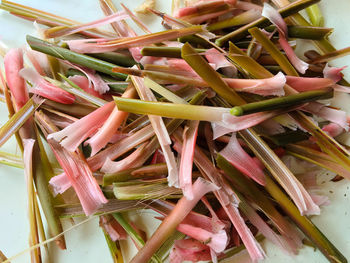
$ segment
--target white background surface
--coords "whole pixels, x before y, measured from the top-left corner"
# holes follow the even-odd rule
[[[22,170],[0,165],[0,249],[9,258],[28,247],[28,231],[25,183]],[[339,183],[327,183],[322,185],[323,193],[329,197],[332,204],[323,208],[321,216],[313,218],[314,222],[345,256],[350,259],[350,207],[349,200],[350,196],[349,183],[344,180]],[[68,263],[75,262],[96,263],[94,262],[107,263],[112,262],[102,232],[98,227],[96,218],[66,234],[67,250],[62,252],[53,248],[51,258],[52,262],[63,262]],[[83,1],[73,0],[52,0],[48,1],[42,0],[18,0],[17,2],[47,11],[83,22],[88,22],[103,16],[97,0],[87,0]],[[326,26],[334,27],[335,31],[331,37],[336,48],[342,48],[350,45],[350,19],[349,15],[350,5],[350,0],[322,0],[321,7],[325,14]],[[32,23],[22,20],[0,10],[0,39],[10,47],[19,47],[25,45],[25,34],[35,34]],[[318,252],[310,248],[302,249],[298,256],[290,257],[266,242],[264,246],[268,254],[268,259],[264,262],[310,262],[319,263],[328,261]],[[162,30],[159,21],[154,16],[145,18],[153,31]],[[171,4],[170,0],[157,0],[157,8],[163,12]],[[13,140],[3,146],[0,151],[17,152]],[[7,115],[6,108],[0,105],[0,124],[6,123]],[[332,65],[350,65],[349,57],[335,61]],[[139,4],[141,0],[123,1],[130,9]],[[248,262],[244,252],[241,256],[227,262]],[[11,262],[30,262],[28,253]],[[64,226],[68,228],[72,224],[67,220],[63,220]],[[149,213],[144,215],[151,219],[153,215]],[[120,1],[114,1],[116,4]]]

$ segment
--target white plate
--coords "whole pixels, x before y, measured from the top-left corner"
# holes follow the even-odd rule
[[[28,228],[26,206],[26,189],[22,170],[1,165],[0,166],[0,249],[8,258],[28,248]],[[350,259],[350,208],[349,201],[350,193],[349,189],[350,183],[344,180],[337,183],[326,183],[322,185],[322,192],[330,198],[331,205],[323,208],[321,216],[314,217],[312,220],[329,239],[346,257]],[[67,251],[59,251],[52,246],[52,262],[63,262],[67,263],[76,262],[94,263],[98,262],[105,263],[112,262],[102,232],[98,227],[98,221],[94,218],[88,222],[71,231],[66,234],[67,246]],[[17,2],[83,22],[88,22],[103,16],[97,0],[87,0],[83,1],[73,0],[18,0]],[[325,16],[326,26],[336,28],[331,38],[337,48],[349,47],[350,41],[350,18],[349,14],[350,4],[349,0],[323,0],[321,6]],[[10,15],[0,10],[0,39],[10,47],[24,46],[26,34],[36,34],[32,23],[28,22]],[[267,250],[268,258],[265,262],[302,262],[315,263],[328,262],[321,253],[310,248],[305,248],[301,250],[298,256],[290,257],[265,241],[264,246]],[[162,29],[159,20],[153,17],[145,17],[146,22],[154,32]],[[2,147],[0,151],[18,152],[13,139]],[[171,1],[157,0],[157,8],[162,11],[166,11],[170,5]],[[247,255],[243,252],[240,256],[226,262],[248,262]],[[0,123],[4,124],[7,119],[7,109],[1,105]],[[142,0],[123,1],[128,7],[132,9],[143,1]],[[30,262],[30,254],[26,253],[12,262]],[[350,64],[348,58],[335,60],[332,64],[340,66]],[[63,220],[65,228],[71,226],[70,220]],[[150,213],[143,215],[150,219],[154,216]],[[349,77],[350,69],[346,69],[347,74]],[[124,243],[123,248],[128,247]],[[349,102],[343,103],[348,106]],[[148,225],[150,220],[146,220]]]

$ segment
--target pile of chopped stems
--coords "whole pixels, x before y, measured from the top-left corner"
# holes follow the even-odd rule
[[[328,105],[335,93],[349,93],[350,87],[341,72],[343,68],[330,67],[327,63],[350,52],[348,47],[337,51],[327,39],[334,29],[323,27],[324,20],[318,5],[319,0],[288,0],[254,1],[218,0],[212,1],[173,1],[172,14],[166,14],[150,8],[144,11],[162,18],[165,29],[161,32],[152,32],[123,3],[118,10],[110,0],[100,0],[100,6],[106,17],[86,24],[8,1],[2,0],[0,7],[18,17],[40,24],[42,39],[28,35],[26,48],[9,50],[4,56],[4,67],[1,74],[2,101],[7,104],[10,120],[0,128],[0,146],[14,134],[24,157],[1,152],[1,163],[24,169],[28,193],[29,243],[32,262],[42,262],[43,249],[49,254],[48,245],[40,246],[47,239],[43,226],[43,219],[47,222],[49,235],[62,250],[66,248],[61,219],[83,216],[99,215],[100,223],[114,262],[125,262],[119,242],[130,237],[138,251],[129,262],[144,262],[221,261],[246,249],[254,262],[266,256],[259,242],[265,238],[290,254],[297,254],[303,244],[310,244],[321,251],[330,262],[348,262],[344,256],[310,220],[310,216],[320,214],[320,207],[328,202],[326,197],[315,193],[317,173],[323,169],[333,172],[337,179],[350,179],[350,160],[348,150],[334,138],[349,131],[346,112]],[[128,218],[128,211],[154,210],[154,219],[161,223],[151,236],[146,236],[142,228]],[[307,51],[303,59],[294,53],[295,39],[311,40],[316,49]],[[138,36],[128,24],[131,19],[146,33]],[[303,173],[293,174],[291,162],[302,166]],[[111,24],[111,31],[98,29],[103,24]],[[298,12],[304,9],[309,17],[304,19]],[[54,163],[48,157],[49,153],[56,158]]]

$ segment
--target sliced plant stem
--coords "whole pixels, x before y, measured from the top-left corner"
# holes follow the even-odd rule
[[[12,135],[16,133],[33,114],[38,105],[35,105],[32,99],[30,99],[22,108],[11,117],[9,121],[6,122],[0,129],[0,146],[2,146]]]
[[[103,233],[106,241],[112,258],[114,263],[122,263],[124,262],[120,247],[118,241],[114,242],[110,237],[108,233],[102,228]]]
[[[2,72],[0,72],[1,76],[0,75],[2,85],[2,89],[4,94],[6,104],[9,114],[9,118],[11,118],[15,113],[14,107],[11,99],[11,95],[10,94],[6,83],[3,74],[2,76]],[[22,141],[18,132],[16,132],[15,135],[17,143],[22,153],[23,151],[23,146]]]
[[[242,251],[247,248],[243,245],[245,244],[241,244],[241,245],[228,250],[224,252],[224,255],[218,257],[219,262],[227,262],[226,258],[227,259],[234,256]],[[263,241],[265,237],[263,235],[259,234],[260,235],[255,236],[256,241],[259,242]]]
[[[209,25],[208,24],[207,30],[212,31],[238,26],[247,24],[251,22],[253,21],[251,20],[256,20],[256,17],[260,15],[258,11],[254,10],[249,10],[238,15],[234,16],[231,18],[216,22]]]
[[[248,31],[250,28],[257,27],[265,27],[271,24],[271,23],[267,18],[263,17],[260,18],[230,33],[219,38],[215,41],[216,45],[221,46],[222,46],[229,41],[236,41],[241,39],[247,35],[248,35]],[[298,0],[288,5],[283,7],[278,10],[282,17],[287,17],[300,11],[311,5],[319,2],[321,0]]]
[[[292,25],[288,25],[288,37],[291,38],[309,39],[312,40],[322,40],[327,37],[333,32],[332,28],[319,27],[313,26]],[[264,28],[265,30],[269,32],[273,32],[276,28],[275,26],[269,26]]]
[[[46,237],[45,230],[43,224],[42,217],[39,208],[38,202],[36,197],[35,196],[34,204],[35,208],[35,212],[37,224],[37,226],[39,233],[41,242],[45,242],[46,241]],[[50,255],[48,245],[46,244],[42,245],[44,246],[47,256],[50,260]]]
[[[183,45],[182,50],[181,56],[197,73],[211,88],[232,105],[241,105],[245,103],[243,99],[242,100],[234,90],[229,88],[229,87],[220,76],[209,64],[204,58],[197,53],[194,48],[192,48],[190,44],[187,43]]]
[[[134,229],[123,216],[121,213],[114,213],[113,216],[124,229],[132,239],[137,245],[140,249],[141,248],[145,245],[145,242]],[[156,254],[151,257],[151,261],[154,262],[162,262]]]
[[[134,99],[130,99],[118,97],[113,97],[116,103],[119,110],[130,112],[138,114],[148,114],[161,116],[171,118],[184,119],[193,120],[214,121],[218,121],[222,119],[221,113],[228,113],[230,109],[224,108],[205,106],[200,106],[196,105],[167,103],[161,102],[153,102],[145,101]]]
[[[333,97],[333,88],[326,88],[328,89],[323,89],[305,92],[295,94],[291,95],[274,98],[246,104],[240,106],[236,106],[232,108],[230,112],[232,115],[239,116],[253,113],[262,111],[266,111],[298,105],[316,100],[329,99]]]
[[[177,47],[164,47],[148,46],[150,47],[146,47],[142,48],[141,53],[144,56],[165,57],[172,58],[181,58],[181,48]],[[206,49],[196,49],[194,50],[198,53],[201,53],[206,51]]]
[[[146,166],[124,170],[120,172],[112,174],[105,174],[103,177],[103,186],[106,186],[111,184],[114,182],[121,182],[130,180],[134,179],[138,179],[142,178],[155,176],[166,175],[168,170],[167,171],[167,167],[165,163],[160,163],[158,164],[148,165]]]
[[[324,18],[318,4],[314,4],[306,8],[306,13],[307,11],[308,16],[310,19],[312,25],[317,27],[321,27],[324,26]]]
[[[0,163],[11,166],[24,169],[24,165],[23,162],[22,157],[9,153],[4,152],[0,152]]]
[[[105,53],[97,53],[91,54],[91,56],[101,60],[115,64],[120,66],[127,67],[131,67],[136,64],[135,60],[130,56],[115,52],[107,52]]]
[[[80,97],[99,107],[101,107],[107,103],[109,103],[108,102],[100,98],[94,96],[88,93],[83,90],[77,85],[72,81],[63,75],[59,73],[59,76],[68,83],[71,87],[68,87],[62,83],[57,81],[55,81],[49,80],[54,84],[55,84],[61,88],[72,94]]]
[[[288,75],[295,76],[299,76],[299,75],[289,61],[286,56],[284,56],[272,41],[265,35],[262,32],[259,28],[255,27],[248,30],[248,31],[263,47],[271,56],[278,64],[284,72]]]
[[[295,206],[290,200],[282,191],[273,181],[268,175],[266,178],[266,184],[265,188],[269,193],[288,215],[304,234],[315,244],[330,262],[338,263],[343,262],[347,262],[347,260],[341,253],[323,234],[311,221],[311,220],[304,216],[301,216],[298,210]]]
[[[63,48],[51,43],[34,37],[29,35],[26,36],[27,42],[32,49],[60,59],[66,60],[70,62],[102,72],[112,76],[118,79],[124,80],[126,79],[126,75],[118,73],[112,71],[113,68],[118,67],[111,63],[89,56],[71,51],[69,49]]]
[[[322,63],[326,62],[339,58],[346,56],[350,54],[350,47],[347,47],[342,49],[333,51],[325,54],[314,59],[311,62],[314,64]]]

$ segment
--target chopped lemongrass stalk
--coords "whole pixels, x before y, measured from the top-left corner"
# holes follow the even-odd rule
[[[273,110],[281,108],[294,106],[317,100],[329,99],[333,97],[333,88],[328,88],[326,89],[312,91],[308,91],[287,96],[265,100],[259,101],[260,102],[255,102],[233,107],[230,111],[231,114],[237,116],[254,113],[257,112]]]
[[[187,200],[184,196],[180,199],[174,208],[166,218],[163,221],[156,231],[131,261],[131,263],[138,263],[148,261],[152,256],[167,239],[170,236],[174,233],[176,228],[181,222],[188,214],[202,197],[210,191],[214,191],[219,188],[213,184],[206,181],[202,178],[198,178],[196,182],[193,185],[194,198],[191,200]]]
[[[350,172],[341,165],[337,163],[330,157],[326,154],[322,152],[316,150],[310,149],[306,147],[297,145],[287,145],[287,153],[294,156],[298,158],[315,164],[346,178],[350,178]]]
[[[101,107],[107,103],[108,102],[104,100],[94,96],[88,93],[83,90],[77,85],[74,82],[67,78],[63,75],[59,73],[59,76],[64,80],[71,86],[69,87],[58,81],[53,80],[51,79],[47,79],[51,82],[55,84],[59,87],[70,93],[88,101],[93,104],[99,107]]]
[[[11,117],[9,121],[4,124],[0,129],[0,146],[2,145],[14,134],[23,126],[30,117],[32,117],[36,109],[39,105],[34,103],[32,99],[31,99],[22,107]]]
[[[257,27],[262,27],[267,26],[271,24],[269,20],[264,17],[262,17],[232,32],[217,39],[215,42],[218,46],[222,46],[229,41],[239,40],[247,35],[250,28]],[[311,5],[319,2],[321,0],[298,0],[288,5],[283,7],[278,10],[282,17],[287,17],[300,11]]]
[[[221,121],[224,113],[230,113],[230,108],[203,106],[185,104],[181,104],[158,102],[154,102],[131,99],[122,98],[118,97],[113,97],[119,110],[124,111],[140,114],[148,114],[161,116],[171,118],[184,119],[191,120],[214,121]]]
[[[148,181],[140,182],[135,182],[131,181],[123,183],[113,183],[113,190],[115,197],[119,200],[141,200],[156,199],[163,198],[170,199],[174,198],[174,199],[182,197],[181,190],[173,187],[168,187],[166,179],[152,181],[146,182]]]
[[[275,200],[279,203],[282,208],[299,228],[321,251],[330,262],[347,262],[346,258],[338,250],[324,235],[312,222],[312,221],[305,216],[301,215],[300,214],[295,206],[290,200],[274,182],[271,178],[267,177],[266,185],[266,189]]]
[[[244,104],[244,100],[241,99],[236,93],[236,92],[229,88],[227,84],[223,80],[220,76],[208,63],[207,61],[198,54],[196,52],[191,46],[190,44],[186,43],[182,48],[182,57],[197,73],[204,81],[208,83],[211,88],[230,103],[233,105],[239,105]]]
[[[161,47],[153,46],[149,46],[147,47],[143,47],[141,51],[141,54],[144,56],[165,57],[172,58],[181,58],[181,48],[179,47],[167,47],[159,46]],[[206,51],[206,49],[195,49],[197,53],[201,53]]]
[[[249,32],[263,47],[272,57],[280,66],[283,71],[288,75],[294,76],[298,76],[298,74],[288,60],[279,50],[267,36],[261,32],[261,30],[256,27],[255,27],[248,30]]]
[[[212,24],[208,25],[207,30],[209,31],[213,31],[222,29],[232,27],[238,26],[250,23],[257,19],[261,18],[261,13],[257,10],[252,9],[232,17]]]
[[[0,152],[0,163],[11,166],[19,168],[24,168],[24,166],[23,162],[22,157],[9,153],[4,152]]]
[[[24,150],[23,156],[25,167],[25,174],[27,187],[28,197],[28,213],[30,229],[29,244],[31,246],[36,246],[39,242],[38,228],[36,218],[37,217],[35,209],[35,198],[36,198],[34,189],[33,178],[33,170],[32,157],[33,147],[36,140],[30,139],[23,140]],[[41,252],[39,247],[31,252],[31,263],[37,263],[41,262]]]
[[[90,29],[92,29],[103,25],[112,23],[112,22],[121,20],[125,19],[129,17],[125,12],[119,12],[114,14],[95,21],[84,24],[80,24],[75,26],[65,27],[56,27],[50,28],[45,30],[44,33],[45,38],[52,38],[61,37],[74,34],[83,31]]]
[[[91,155],[95,155],[101,149],[106,146],[110,139],[111,139],[122,123],[124,121],[127,119],[128,114],[124,112],[119,111],[115,106],[113,110],[102,126],[85,144],[89,144],[92,150]],[[124,92],[122,96],[124,98],[132,98],[136,96],[136,91],[134,87],[128,87]]]
[[[118,173],[106,173],[103,178],[103,186],[106,186],[111,184],[115,182],[119,182],[128,181],[134,179],[144,179],[148,177],[161,176],[163,176],[167,174],[167,167],[165,163],[161,163],[157,164],[153,164],[137,168],[132,168],[117,172]]]
[[[306,9],[307,14],[310,19],[312,25],[316,27],[320,27],[324,26],[324,18],[322,14],[318,4],[313,4],[315,5],[310,6],[307,8]]]
[[[309,39],[314,40],[321,40],[329,36],[333,31],[333,29],[331,28],[311,26],[293,25],[289,25],[287,26],[288,30],[288,37],[293,38]],[[265,28],[264,29],[269,32],[273,32],[277,28],[274,26],[270,26]]]
[[[127,220],[125,220],[125,219],[121,213],[114,213],[113,216],[124,229],[126,231],[133,241],[138,249],[142,249],[144,247],[145,243],[145,242],[142,238]],[[162,262],[161,261],[156,253],[152,255],[150,255],[149,260],[151,260],[151,262],[158,263]]]
[[[101,72],[108,74],[118,79],[125,80],[126,78],[125,74],[115,73],[111,70],[117,66],[114,64],[85,55],[74,52],[69,50],[70,49],[63,48],[53,44],[28,35],[27,38],[27,42],[32,49],[60,59],[66,60],[72,63],[75,63],[95,70]]]
[[[81,40],[71,40],[67,41],[69,48],[79,53],[99,53],[109,51],[114,51],[120,49],[129,48],[133,48],[152,44],[170,40],[181,36],[190,35],[201,32],[204,30],[203,26],[193,26],[186,28],[180,29],[176,29],[155,33],[153,33],[141,36],[120,38],[114,40],[98,41],[94,42],[93,40],[88,41],[88,43],[83,43],[87,41]]]
[[[181,104],[187,104],[187,101],[183,99],[167,89],[163,87],[149,78],[145,77],[144,80],[144,84],[150,89],[154,91],[162,96],[168,100],[174,103]]]
[[[329,52],[321,56],[314,58],[316,59],[311,60],[311,63],[315,64],[327,62],[332,60],[346,56],[350,54],[350,47],[345,47],[347,48],[340,49],[335,51]]]

